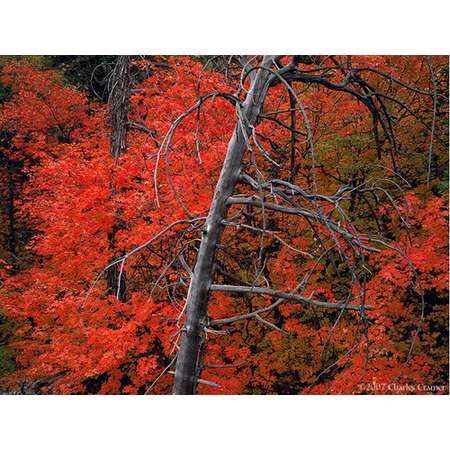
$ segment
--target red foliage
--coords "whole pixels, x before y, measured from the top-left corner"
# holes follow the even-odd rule
[[[62,85],[56,73],[17,63],[4,67],[1,81],[12,88],[13,98],[1,107],[0,127],[12,135],[9,147],[1,148],[13,159],[23,161],[28,180],[20,199],[20,216],[35,233],[29,245],[35,256],[35,262],[15,275],[2,267],[2,309],[19,323],[15,338],[17,370],[2,382],[9,387],[21,381],[61,375],[52,385],[53,393],[146,393],[169,393],[172,377],[169,373],[157,379],[174,357],[180,306],[158,287],[152,288],[166,256],[179,246],[183,225],[175,226],[153,251],[135,255],[127,262],[130,296],[126,303],[106,294],[102,278],[86,298],[90,285],[112,257],[108,241],[118,207],[126,226],[116,234],[118,248],[127,251],[146,241],[177,220],[187,217],[182,205],[194,215],[206,215],[235,121],[234,107],[220,96],[204,104],[199,115],[200,148],[195,147],[197,118],[194,113],[178,126],[167,165],[178,199],[167,177],[165,155],[160,152],[162,142],[173,121],[197,101],[197,80],[203,66],[187,57],[169,59],[170,70],[159,69],[141,84],[131,99],[131,119],[154,131],[150,134],[131,128],[127,150],[116,166],[110,158],[106,107],[89,100],[77,90]],[[403,383],[430,384],[445,377],[445,352],[436,343],[446,325],[446,303],[442,301],[448,291],[448,228],[446,198],[408,193],[410,229],[405,228],[387,202],[379,211],[379,217],[392,232],[417,272],[413,271],[404,257],[389,248],[370,258],[372,274],[367,281],[366,301],[380,308],[368,314],[370,325],[363,341],[355,343],[355,336],[361,336],[361,323],[353,312],[338,321],[335,315],[297,305],[282,305],[276,318],[288,335],[284,335],[257,322],[244,322],[227,336],[208,334],[202,377],[221,386],[200,385],[201,394],[267,393],[334,393],[369,392],[373,383],[391,383],[401,374]],[[319,181],[332,193],[335,180],[364,158],[371,159],[376,151],[366,138],[372,124],[362,104],[317,87],[304,95],[312,114],[318,149]],[[333,303],[340,294],[338,283],[328,273],[329,263],[316,265],[286,247],[276,248],[274,239],[268,236],[266,245],[275,244],[267,266],[273,286],[287,291],[295,287],[304,273],[313,268],[314,295]],[[418,70],[418,61],[372,57],[354,59],[358,67],[391,67],[392,75],[407,77]],[[289,218],[279,222],[295,247],[308,253],[313,241],[309,227]],[[226,317],[246,309],[231,295],[213,293],[210,306],[210,317]],[[208,70],[201,76],[200,93],[215,91],[233,92],[223,75]],[[282,146],[289,142],[290,132],[270,122],[262,122],[257,131]],[[286,95],[279,85],[270,91],[266,108],[290,106]],[[259,243],[250,235],[241,237],[238,247],[244,253],[255,249]],[[311,161],[305,156],[297,178],[306,183],[310,178]],[[421,328],[408,365],[404,365],[417,327]],[[413,130],[400,137],[405,146],[415,140]],[[270,300],[261,296],[253,299],[253,307],[267,304]],[[222,238],[225,246],[232,243],[232,231],[227,230]],[[112,176],[118,195],[110,196]],[[170,283],[175,275],[169,271],[163,282]],[[420,295],[425,295],[424,320]]]

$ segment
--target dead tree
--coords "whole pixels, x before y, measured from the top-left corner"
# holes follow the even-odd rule
[[[254,76],[247,96],[242,106],[241,114],[243,119],[243,123],[238,124],[229,143],[227,153],[216,188],[209,213],[205,224],[205,228],[187,298],[186,319],[183,331],[184,335],[177,358],[174,387],[174,394],[195,394],[196,382],[198,376],[200,357],[206,326],[208,295],[214,276],[214,264],[215,256],[227,210],[227,202],[233,191],[241,171],[241,164],[251,130],[255,125],[261,110],[267,91],[271,72],[260,70]],[[270,68],[273,64],[274,56],[266,56],[261,64],[261,68]]]

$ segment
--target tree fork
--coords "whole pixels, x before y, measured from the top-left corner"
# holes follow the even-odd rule
[[[256,123],[266,96],[271,74],[269,70],[274,60],[275,56],[265,56],[257,73],[253,73],[251,85],[242,108],[242,115],[245,121],[238,122],[228,145],[227,152],[205,225],[205,229],[202,239],[187,297],[186,316],[180,348],[177,356],[173,394],[180,395],[195,395],[199,377],[202,347],[205,333],[210,286],[213,280],[215,269],[214,264],[217,244],[219,243],[223,227],[222,222],[226,217],[228,207],[227,200],[232,194],[239,177],[242,160],[247,146],[247,138],[251,133],[251,129]]]

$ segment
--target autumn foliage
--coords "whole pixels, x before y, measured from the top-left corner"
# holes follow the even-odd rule
[[[128,252],[151,239],[174,222],[191,216],[206,216],[236,120],[235,106],[219,94],[181,122],[175,133],[167,161],[161,150],[172,123],[195,103],[200,95],[215,92],[234,94],[239,74],[213,65],[205,67],[205,58],[173,57],[131,62],[137,75],[130,100],[127,150],[116,162],[110,156],[108,105],[62,77],[59,70],[21,59],[4,61],[1,67],[0,152],[1,227],[0,278],[2,354],[12,362],[2,366],[1,388],[8,391],[34,385],[41,393],[170,394],[174,358],[180,337],[178,324],[189,281],[173,269],[173,262],[183,249],[188,266],[194,266],[199,237],[182,222],[126,262],[127,297],[123,302],[107,294],[104,270],[114,253]],[[277,84],[269,91],[263,114],[286,110],[258,124],[255,130],[280,163],[279,174],[306,188],[315,182],[324,194],[332,195],[342,183],[355,186],[380,180],[378,193],[352,198],[345,207],[362,235],[382,232],[394,246],[367,255],[367,274],[363,277],[366,302],[376,308],[368,312],[364,322],[355,311],[324,310],[303,305],[283,304],[267,318],[284,333],[256,320],[242,321],[206,337],[202,378],[213,384],[200,384],[200,394],[329,394],[372,393],[372,383],[447,386],[448,376],[448,140],[448,103],[439,96],[436,109],[430,180],[427,184],[433,98],[407,89],[406,85],[430,91],[429,67],[422,57],[354,57],[354,66],[364,68],[374,87],[408,104],[409,112],[394,104],[389,106],[395,118],[396,151],[393,155],[384,141],[381,154],[374,142],[372,117],[365,106],[354,98],[319,85],[309,85],[301,95],[313,129],[316,155],[313,161],[299,132],[294,141],[295,164],[291,164],[292,132],[279,124],[292,121],[289,96],[284,85]],[[303,253],[296,252],[269,234],[264,239],[264,275],[277,290],[290,291],[310,272],[306,295],[336,303],[348,289],[349,270],[335,254],[328,254],[318,262],[308,258],[329,235],[318,225],[314,231],[307,222],[275,213],[268,215],[271,228]],[[227,227],[219,251],[217,278],[231,284],[234,278],[252,284],[255,267],[238,263],[260,248],[259,234]],[[268,296],[249,296],[214,291],[209,304],[209,317],[228,317],[270,304]],[[448,58],[434,57],[432,61],[439,91],[448,96]],[[256,150],[243,165],[251,171],[250,158],[257,158],[263,171],[271,168]],[[110,237],[119,212],[122,223],[112,249]],[[377,71],[388,73],[403,84],[381,77]],[[294,112],[296,122],[303,124],[301,111]],[[230,217],[241,209],[236,205],[230,207]],[[336,83],[344,75],[332,72]],[[246,194],[246,186],[239,186],[239,194]]]

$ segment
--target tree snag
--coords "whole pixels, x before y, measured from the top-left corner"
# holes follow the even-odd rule
[[[180,349],[177,356],[173,394],[195,394],[196,390],[202,346],[205,331],[209,291],[214,275],[214,260],[223,227],[222,221],[226,218],[227,208],[227,200],[232,194],[240,173],[241,164],[247,145],[248,138],[251,134],[251,128],[255,125],[264,102],[270,76],[270,71],[259,69],[253,79],[242,109],[243,123],[238,122],[228,145],[227,153],[215,191],[207,219],[196,263],[187,298],[186,317]],[[261,67],[267,69],[271,67],[275,56],[266,56],[263,60]]]

